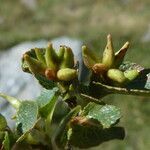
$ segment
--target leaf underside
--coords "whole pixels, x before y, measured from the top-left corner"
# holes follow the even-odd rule
[[[123,140],[125,136],[125,132],[123,128],[121,127],[114,127],[103,129],[102,126],[99,125],[99,127],[97,124],[95,125],[95,121],[93,121],[94,123],[89,123],[88,125],[88,121],[86,124],[78,122],[73,122],[75,123],[71,124],[71,134],[69,139],[69,143],[72,145],[76,147],[83,148],[87,148],[91,147],[96,146],[104,142],[115,139]],[[89,121],[91,122],[91,120]]]
[[[37,120],[38,112],[38,104],[37,106],[36,102],[32,101],[23,101],[21,104],[17,113],[17,119],[16,117],[17,126],[21,127],[19,128],[22,129],[22,133],[24,133],[31,129],[33,127]]]

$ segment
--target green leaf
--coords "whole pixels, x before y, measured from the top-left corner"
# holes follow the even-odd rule
[[[1,144],[4,138],[5,132],[6,131],[0,131],[0,142]]]
[[[10,150],[10,141],[8,132],[5,132],[4,140],[3,141],[2,145],[4,149],[5,150]]]
[[[57,100],[58,97],[57,92],[57,90],[59,89],[55,88],[51,90],[48,90],[44,89],[41,94],[36,100],[36,102],[26,101],[28,103],[26,103],[22,105],[21,104],[22,108],[19,108],[18,114],[17,116],[19,121],[18,125],[19,126],[17,127],[22,129],[24,134],[16,141],[19,142],[23,140],[29,135],[33,133],[34,127],[38,122],[37,120],[38,108],[39,106],[39,113],[40,113],[42,117],[46,118],[46,129],[48,130],[50,126],[50,124],[55,107]],[[29,121],[28,123],[26,120],[26,118]],[[24,116],[24,114],[25,112],[26,116]],[[21,111],[23,113],[20,113]],[[21,115],[20,117],[19,114]],[[24,112],[22,111],[26,111]],[[19,127],[20,126],[22,127]]]
[[[77,117],[76,117],[71,121],[70,126],[71,126],[70,133],[69,143],[74,146],[76,147],[83,148],[89,148],[95,146],[96,146],[102,143],[110,140],[117,139],[122,140],[124,138],[125,134],[124,129],[121,127],[114,127],[103,129],[102,128],[100,125],[95,124],[94,120],[88,119],[83,118],[82,120],[77,120]]]
[[[63,118],[63,119],[60,123],[57,129],[56,128],[56,132],[53,137],[53,142],[60,148],[64,148],[66,145],[68,139],[67,134],[69,128],[68,125],[69,121],[75,116],[77,115],[77,112],[78,114],[81,108],[80,106],[77,106],[69,112],[65,118]]]
[[[22,126],[20,126],[20,123],[17,127],[17,130],[18,134],[21,134],[19,138],[17,139],[16,143],[20,143],[21,142],[27,137],[30,132],[32,132],[33,129],[41,122],[41,118],[40,118],[37,120],[36,121],[32,126],[32,127],[22,134]]]
[[[43,91],[39,97],[37,98],[37,102],[39,106],[39,112],[41,116],[41,117],[45,118],[45,123],[46,123],[45,125],[46,131],[50,136],[51,132],[51,123],[55,108],[57,103],[58,97],[59,96],[58,93],[58,88],[54,88],[51,90],[43,90]]]
[[[7,122],[4,116],[0,114],[0,131],[6,130],[5,129],[7,126]]]
[[[36,100],[38,104],[39,108],[39,111],[42,117],[46,118],[49,114],[55,110],[52,111],[52,109],[54,109],[56,102],[58,97],[57,90],[58,92],[58,88],[53,88],[52,90],[48,90],[44,89],[41,94]]]
[[[21,103],[18,99],[15,98],[2,93],[0,93],[0,97],[1,97],[7,100],[14,108],[18,109]]]
[[[43,89],[41,93],[36,99],[37,103],[39,107],[39,108],[43,108],[44,107],[48,104],[55,94],[57,92],[58,88],[54,88],[51,90]]]
[[[16,117],[17,126],[20,126],[21,130],[22,128],[22,133],[24,133],[31,129],[33,127],[37,120],[38,112],[38,104],[37,106],[36,102],[32,101],[23,101],[20,106],[18,111],[17,112],[17,117],[16,115],[17,119]]]
[[[111,105],[104,105],[104,106],[96,104],[97,103],[89,103],[84,109],[82,113],[82,116],[85,116],[90,119],[95,119],[99,121],[103,126],[103,128],[108,128],[115,124],[121,117],[120,109],[115,106]]]

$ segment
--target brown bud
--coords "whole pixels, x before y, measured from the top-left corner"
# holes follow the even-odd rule
[[[103,73],[107,72],[108,69],[107,68],[104,64],[100,63],[95,64],[92,68],[92,70],[93,70],[95,74],[105,74]]]
[[[50,69],[46,69],[45,74],[46,77],[50,80],[56,80],[57,79],[56,72],[54,70]]]

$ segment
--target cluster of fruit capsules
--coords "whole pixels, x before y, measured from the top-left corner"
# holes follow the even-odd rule
[[[106,83],[107,83],[119,86],[123,86],[134,80],[139,74],[140,73],[136,70],[135,69],[129,70],[124,71],[124,72],[119,69],[119,67],[122,63],[123,61],[128,48],[129,48],[129,42],[126,42],[120,50],[115,53],[114,50],[111,35],[108,35],[107,38],[107,43],[103,53],[102,62],[99,56],[93,51],[92,51],[85,46],[82,47],[82,54],[84,63],[87,67],[88,68],[92,70],[94,74],[98,76]]]
[[[33,49],[35,54],[35,57],[30,56],[27,51],[23,56],[23,59],[25,63],[26,63],[29,69],[29,72],[36,75],[39,74],[45,76],[47,79],[52,80],[57,82],[62,81],[70,81],[76,78],[77,78],[77,71],[78,70],[74,69],[75,64],[74,61],[74,56],[72,51],[71,48],[70,48],[66,46],[60,46],[58,53],[55,51],[51,43],[49,43],[47,48],[43,50],[38,48]]]

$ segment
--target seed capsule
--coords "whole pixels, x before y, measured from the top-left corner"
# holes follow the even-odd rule
[[[65,49],[62,45],[59,50],[58,55],[59,62],[61,62],[63,60]]]
[[[51,42],[46,49],[45,56],[46,63],[48,67],[54,70],[57,70],[57,64],[58,58],[56,53],[52,46]]]
[[[71,48],[67,47],[64,47],[65,51],[64,50],[64,54],[60,68],[62,69],[65,68],[72,68],[74,65],[74,55]]]
[[[107,66],[105,67],[111,68],[113,66],[114,60],[114,53],[112,41],[111,35],[108,35],[107,38],[107,44],[103,53],[102,63],[105,65]]]
[[[124,72],[124,76],[130,81],[134,80],[139,74],[139,72],[138,71],[134,69],[135,70],[128,70]]]
[[[127,80],[125,76],[124,77],[124,73],[118,69],[109,69],[107,73],[108,78],[109,78],[114,81],[120,84],[126,83],[124,82]]]
[[[44,64],[46,64],[44,56],[41,50],[42,49],[36,48],[34,49],[38,60],[42,62]]]
[[[84,63],[88,68],[92,68],[94,65],[95,64],[99,62],[100,62],[100,60],[97,56],[95,52],[94,54],[94,51],[89,50],[86,46],[82,46],[82,55]]]
[[[77,71],[74,69],[67,68],[63,69],[60,69],[57,73],[57,78],[62,81],[68,81],[72,80],[77,77]]]
[[[129,48],[129,42],[126,42],[121,49],[117,52],[115,54],[114,66],[117,67],[119,67],[122,63],[123,61],[128,48]]]
[[[35,59],[26,54],[24,54],[23,57],[26,62],[28,65],[30,72],[32,72],[34,74],[40,74],[44,75],[46,67],[46,66],[42,64],[42,63]]]
[[[92,70],[95,72],[93,73],[99,74],[103,74],[107,71],[107,67],[103,64],[102,63],[99,63],[95,64],[92,68]]]

